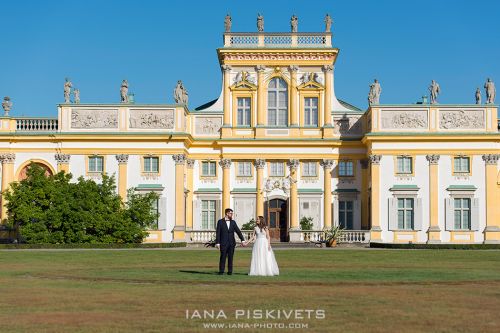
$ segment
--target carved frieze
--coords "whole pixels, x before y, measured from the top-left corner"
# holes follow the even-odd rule
[[[174,129],[174,109],[167,109],[165,110],[130,110],[129,123],[130,128],[137,129]]]
[[[81,109],[71,109],[71,128],[82,129],[118,129],[118,110]]]
[[[387,129],[424,129],[428,128],[428,121],[427,112],[423,111],[411,110],[404,111],[383,111],[381,114],[381,122],[382,128]]]
[[[198,117],[196,118],[195,127],[195,133],[199,135],[215,135],[219,133],[219,130],[222,126],[222,117]]]
[[[481,129],[485,128],[484,110],[441,110],[439,113],[439,127],[443,129]]]

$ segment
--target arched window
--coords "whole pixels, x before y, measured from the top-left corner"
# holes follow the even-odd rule
[[[288,94],[287,83],[281,78],[276,77],[272,79],[269,83],[268,88],[268,126],[288,126]]]

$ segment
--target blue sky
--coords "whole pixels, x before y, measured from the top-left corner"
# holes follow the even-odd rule
[[[255,17],[258,11],[265,16],[265,30],[271,32],[289,31],[289,17],[295,13],[299,18],[299,32],[324,31],[324,15],[328,12],[333,18],[333,44],[341,50],[336,65],[336,94],[340,98],[365,110],[368,85],[377,77],[383,88],[381,103],[414,103],[426,92],[431,80],[435,79],[441,87],[440,103],[473,103],[475,88],[483,86],[486,78],[491,77],[500,86],[500,1],[439,1],[435,0],[407,1],[299,1],[295,0],[253,1],[94,1],[2,1],[0,2],[2,46],[0,57],[0,96],[10,96],[14,103],[12,116],[57,116],[56,104],[63,101],[63,83],[65,77],[70,77],[74,86],[80,89],[82,103],[113,103],[119,101],[119,88],[122,79],[127,79],[137,103],[173,103],[172,91],[178,79],[182,79],[189,93],[191,109],[217,97],[220,91],[221,77],[215,49],[221,47],[224,15],[230,11],[233,21],[233,31],[256,31]]]

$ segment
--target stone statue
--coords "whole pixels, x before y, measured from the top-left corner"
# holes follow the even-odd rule
[[[70,96],[72,85],[71,80],[70,82],[69,78],[65,78],[64,91],[64,97],[65,103],[70,103]]]
[[[231,30],[232,21],[231,17],[228,12],[225,18],[224,27],[225,25],[225,32],[230,32]]]
[[[13,104],[11,100],[10,101],[10,97],[6,96],[3,101],[2,103],[2,107],[4,110],[4,116],[9,116],[9,113],[11,109]]]
[[[179,80],[174,90],[174,99],[177,104],[183,104],[187,105],[188,103],[188,95],[187,91],[183,85],[182,81],[180,80]]]
[[[475,96],[476,104],[481,104],[481,91],[479,87],[476,90]]]
[[[127,103],[129,102],[128,91],[128,82],[127,80],[123,80],[121,86],[120,92],[121,98],[121,103]]]
[[[80,93],[79,89],[74,88],[76,89],[73,90],[74,98],[74,103],[79,104],[80,102]]]
[[[291,26],[291,32],[292,32],[296,33],[298,30],[298,17],[296,15],[292,15],[290,22]]]
[[[493,81],[489,78],[488,78],[484,86],[486,93],[486,103],[489,104],[493,104],[495,100],[496,94],[496,89]]]
[[[430,100],[431,104],[436,104],[437,102],[437,98],[440,93],[440,87],[438,83],[434,80],[432,80],[430,87],[429,85],[430,96]]]
[[[257,26],[258,32],[263,32],[264,30],[264,17],[259,13],[258,12],[257,21]]]
[[[331,32],[331,26],[333,22],[332,18],[328,15],[330,14],[326,14],[324,22],[325,22],[325,32]]]
[[[377,79],[375,79],[373,83],[370,86],[369,94],[368,95],[368,99],[369,105],[378,104],[379,104],[380,95],[382,90],[381,87],[381,86]]]

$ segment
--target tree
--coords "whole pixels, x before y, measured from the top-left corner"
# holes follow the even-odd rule
[[[30,243],[140,243],[147,234],[146,229],[158,217],[151,210],[152,201],[157,199],[157,195],[152,193],[142,196],[133,193],[132,189],[128,191],[128,202],[124,204],[116,191],[115,179],[103,173],[101,183],[79,177],[76,182],[71,182],[73,175],[60,172],[52,176],[45,176],[45,170],[32,162],[28,168],[26,179],[11,184],[8,190],[3,193],[4,197],[7,201],[8,223],[18,229],[23,240]]]

